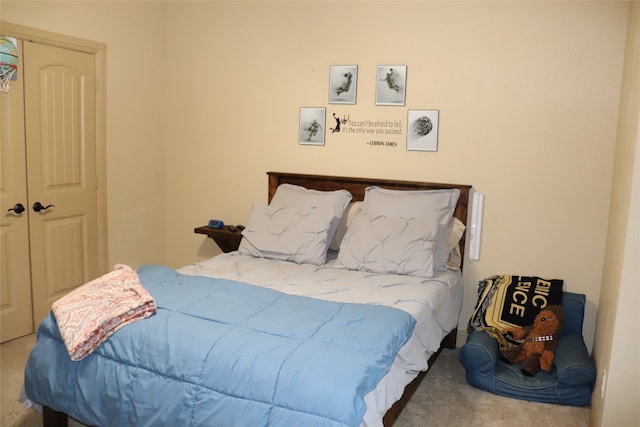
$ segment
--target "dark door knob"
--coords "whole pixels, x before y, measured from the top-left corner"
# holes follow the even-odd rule
[[[53,207],[55,206],[50,204],[46,206],[44,206],[38,201],[36,202],[35,202],[33,206],[33,210],[36,212],[40,212],[41,210],[45,210],[51,207]]]
[[[17,214],[19,214],[25,211],[25,210],[24,206],[20,203],[18,203],[14,205],[13,208],[8,209],[8,211],[13,211]]]

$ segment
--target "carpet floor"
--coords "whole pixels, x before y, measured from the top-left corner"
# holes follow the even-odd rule
[[[502,426],[537,427],[542,425],[558,427],[589,427],[590,412],[588,408],[579,408],[522,401],[498,396],[473,388],[466,383],[464,369],[458,360],[458,350],[445,350],[444,350],[394,425],[394,427],[417,427],[428,426],[443,427]],[[24,408],[18,401],[26,360],[35,340],[35,334],[0,344],[0,427],[33,427],[42,425],[42,418],[40,414],[32,410]],[[82,427],[80,423],[70,420],[70,427]]]

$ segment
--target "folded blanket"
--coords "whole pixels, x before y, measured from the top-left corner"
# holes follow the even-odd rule
[[[102,343],[119,329],[130,323],[147,318],[156,312],[156,304],[154,299],[141,284],[135,271],[129,266],[117,264],[111,272],[104,275],[79,287],[53,303],[52,310],[67,350],[72,360],[77,361],[82,359],[91,353]]]
[[[474,330],[484,330],[497,340],[501,350],[506,350],[518,344],[508,338],[504,334],[507,329],[530,326],[541,309],[549,305],[560,305],[562,300],[563,280],[559,279],[547,279],[535,276],[495,275],[480,281],[478,285],[478,298],[474,312],[469,321],[467,332],[470,333]]]

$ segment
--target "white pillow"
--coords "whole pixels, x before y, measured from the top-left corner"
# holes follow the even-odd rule
[[[448,269],[456,270],[460,268],[462,259],[460,250],[459,243],[464,233],[466,226],[459,219],[454,217],[451,222],[451,226],[448,237],[448,243],[449,257],[445,266]]]
[[[356,215],[360,212],[362,205],[363,201],[358,201],[349,203],[339,223],[334,236],[331,242],[329,249],[337,252],[339,250],[340,244],[345,235],[348,228],[351,223]]]
[[[433,245],[438,227],[436,221],[424,219],[380,216],[374,217],[361,213],[353,219],[340,246],[337,262],[352,270],[361,270],[378,273],[386,273],[418,276],[427,278],[433,276]]]
[[[260,202],[254,202],[248,224],[242,233],[243,237],[239,247],[239,253],[258,258],[264,258],[291,261],[299,264],[306,263],[321,265],[326,262],[328,235],[334,215],[332,209],[314,207],[304,210],[288,207],[280,207],[268,206]]]
[[[307,210],[313,207],[331,209],[334,217],[331,224],[326,245],[327,251],[334,236],[339,223],[344,213],[347,206],[352,199],[351,193],[346,190],[326,191],[321,191],[304,188],[305,187],[289,184],[280,184],[269,205],[277,207],[291,207],[303,210]]]
[[[449,256],[448,245],[448,237],[450,225],[456,205],[460,195],[460,190],[456,189],[430,190],[391,190],[378,187],[366,187],[362,211],[372,217],[382,215],[409,218],[434,219],[438,225],[438,232],[434,244],[434,271],[445,271],[445,265]]]

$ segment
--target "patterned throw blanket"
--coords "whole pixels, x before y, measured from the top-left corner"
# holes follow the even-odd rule
[[[78,361],[89,355],[102,343],[120,328],[135,321],[147,318],[156,312],[155,300],[140,283],[137,273],[129,266],[117,264],[111,272],[104,275],[79,287],[53,303],[52,309],[62,337],[70,356],[73,361]]]
[[[558,279],[547,279],[531,276],[496,275],[480,281],[478,285],[478,299],[475,309],[468,326],[468,334],[475,330],[484,330],[497,340],[502,351],[514,346],[517,342],[510,341],[502,332],[509,328],[531,326],[540,310],[548,305],[561,304],[563,281]]]

